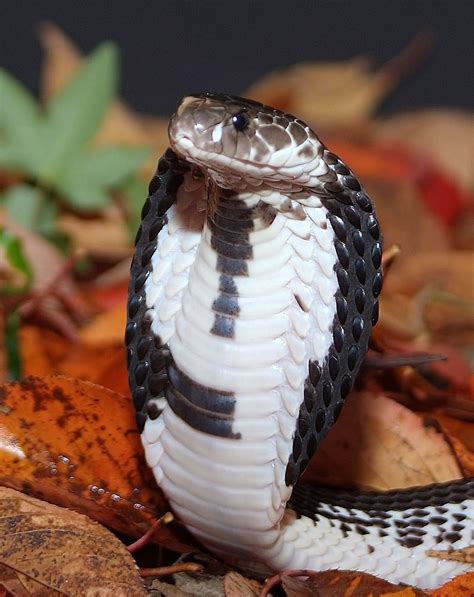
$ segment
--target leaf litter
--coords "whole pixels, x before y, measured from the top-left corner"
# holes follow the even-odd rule
[[[7,518],[0,513],[0,525],[24,529],[37,538],[34,562],[22,556],[21,533],[0,534],[0,593],[17,595],[70,594],[74,581],[105,594],[200,595],[258,595],[275,590],[205,557],[177,520],[165,525],[168,507],[145,465],[128,398],[127,372],[122,344],[131,242],[155,163],[167,145],[167,118],[137,114],[116,97],[118,53],[114,44],[104,44],[85,59],[63,32],[47,22],[39,30],[45,58],[41,79],[42,103],[38,103],[9,73],[1,72],[0,87],[7,99],[0,114],[0,294],[0,332],[9,343],[0,344],[0,474],[0,508],[9,506]],[[467,163],[472,152],[471,115],[447,109],[430,109],[382,118],[376,113],[380,104],[408,73],[420,67],[431,43],[429,33],[423,31],[397,58],[377,69],[363,56],[341,63],[305,63],[267,76],[246,92],[250,96],[297,114],[315,126],[328,146],[351,165],[376,201],[391,262],[382,299],[381,319],[363,372],[342,416],[305,474],[309,482],[380,490],[474,476],[474,377],[472,373],[474,328],[472,282],[473,234],[472,180]],[[277,579],[286,595],[430,595],[438,597],[472,595],[474,574],[466,574],[431,593],[399,586],[356,572],[329,571],[296,577],[282,575]],[[145,577],[145,588],[125,547],[149,531],[152,545],[137,556]],[[40,153],[34,138],[42,121],[58,144]],[[429,555],[471,561],[473,548]],[[88,103],[90,86],[99,87],[99,100],[94,107]],[[113,562],[102,562],[100,548],[109,545]],[[67,121],[81,98],[79,122]],[[85,544],[94,563],[77,556]],[[446,354],[448,361],[430,362],[431,354]],[[189,572],[196,562],[204,562],[204,571]],[[58,532],[67,541],[59,551]],[[326,93],[313,94],[315,85]]]

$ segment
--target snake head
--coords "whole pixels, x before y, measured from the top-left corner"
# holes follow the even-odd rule
[[[321,169],[321,156],[323,147],[314,133],[305,123],[291,115],[248,99],[220,94],[205,93],[184,97],[170,121],[169,136],[172,149],[185,160],[201,167],[221,186],[232,188],[239,186],[283,183],[289,187],[307,184],[315,170]]]

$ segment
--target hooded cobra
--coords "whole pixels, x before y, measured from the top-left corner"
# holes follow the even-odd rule
[[[474,508],[474,480],[378,494],[330,490],[296,483],[308,461],[338,417],[366,353],[370,333],[378,318],[378,299],[382,286],[382,237],[372,203],[350,169],[324,146],[307,124],[293,116],[244,98],[208,93],[185,97],[169,123],[170,148],[161,160],[144,205],[132,268],[126,333],[130,384],[146,459],[176,514],[198,540],[219,556],[240,566],[280,571],[295,568],[320,570],[334,568],[366,571],[395,582],[401,581],[429,588],[471,568],[468,564],[425,556],[426,549],[450,550],[464,547],[472,541],[472,515]]]

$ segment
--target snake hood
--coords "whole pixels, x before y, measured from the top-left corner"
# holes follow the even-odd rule
[[[318,187],[320,180],[329,170],[322,158],[323,146],[313,131],[304,122],[278,110],[247,99],[215,93],[206,93],[184,97],[170,121],[169,132],[171,146],[182,158],[203,168],[222,188],[241,188],[264,185],[292,192],[299,192],[304,187]]]

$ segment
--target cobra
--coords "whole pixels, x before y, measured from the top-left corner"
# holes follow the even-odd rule
[[[474,480],[385,493],[358,493],[305,486],[298,481],[309,460],[338,417],[366,353],[371,328],[377,322],[379,296],[382,286],[382,236],[372,203],[351,170],[325,146],[305,123],[293,116],[249,100],[218,94],[205,93],[184,98],[169,124],[170,148],[161,160],[144,205],[132,267],[126,335],[130,384],[146,459],[175,513],[200,542],[223,558],[245,568],[268,570],[335,568],[366,571],[395,582],[403,581],[429,589],[470,568],[470,564],[427,557],[427,549],[451,550],[464,547],[472,541]]]

